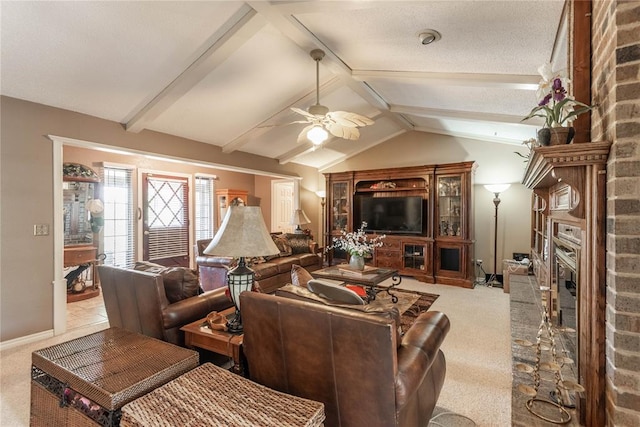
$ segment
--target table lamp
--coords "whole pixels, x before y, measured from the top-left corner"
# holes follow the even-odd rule
[[[292,225],[296,225],[296,230],[295,228],[294,233],[298,234],[302,234],[305,232],[301,229],[300,225],[303,225],[308,224],[311,222],[302,209],[296,209],[293,214],[292,216],[291,223]]]
[[[233,333],[239,333],[243,331],[240,309],[240,292],[252,290],[254,279],[254,271],[246,265],[245,257],[264,256],[279,254],[279,251],[266,227],[260,207],[254,206],[235,206],[230,206],[218,231],[203,253],[207,255],[226,256],[239,258],[238,265],[227,273],[227,281],[231,298],[236,308],[234,316],[227,323],[228,330]]]

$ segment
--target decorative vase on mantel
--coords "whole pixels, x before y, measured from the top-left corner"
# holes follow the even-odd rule
[[[538,131],[538,141],[541,146],[556,145],[562,145],[569,144],[572,140],[575,134],[575,129],[572,127],[553,127],[549,128],[543,128]]]
[[[365,267],[365,264],[364,257],[359,255],[351,255],[349,260],[349,264],[350,268],[354,270],[363,271]]]

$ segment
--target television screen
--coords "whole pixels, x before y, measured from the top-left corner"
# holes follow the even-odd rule
[[[356,221],[359,217],[360,221],[356,223],[354,228],[359,228],[362,221],[367,223],[366,231],[393,234],[423,234],[423,200],[421,196],[398,197],[380,197],[376,198],[372,197],[361,196],[359,199],[359,215],[355,215]]]

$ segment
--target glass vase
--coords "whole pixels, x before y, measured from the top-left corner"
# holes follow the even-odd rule
[[[364,257],[359,255],[351,255],[349,260],[349,264],[350,268],[355,269],[353,270],[363,271],[365,267],[365,264]]]

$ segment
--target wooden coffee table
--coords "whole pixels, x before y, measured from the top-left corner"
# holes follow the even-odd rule
[[[364,286],[367,294],[367,299],[370,301],[375,300],[377,294],[381,292],[386,292],[391,298],[392,302],[396,303],[398,300],[397,296],[392,292],[401,282],[401,277],[398,273],[398,271],[393,269],[377,268],[367,266],[364,272],[359,272],[349,269],[347,265],[338,265],[324,268],[310,273],[314,278],[327,279],[342,281],[348,284],[354,284]],[[391,285],[387,287],[377,286],[382,282],[389,278],[393,279]]]
[[[232,370],[236,373],[243,375],[245,371],[242,352],[243,334],[235,334],[223,331],[209,329],[206,319],[201,319],[184,326],[180,329],[185,332],[185,345],[189,348],[199,348],[230,357],[233,363]],[[231,315],[235,313],[235,307],[220,312],[226,316]]]

